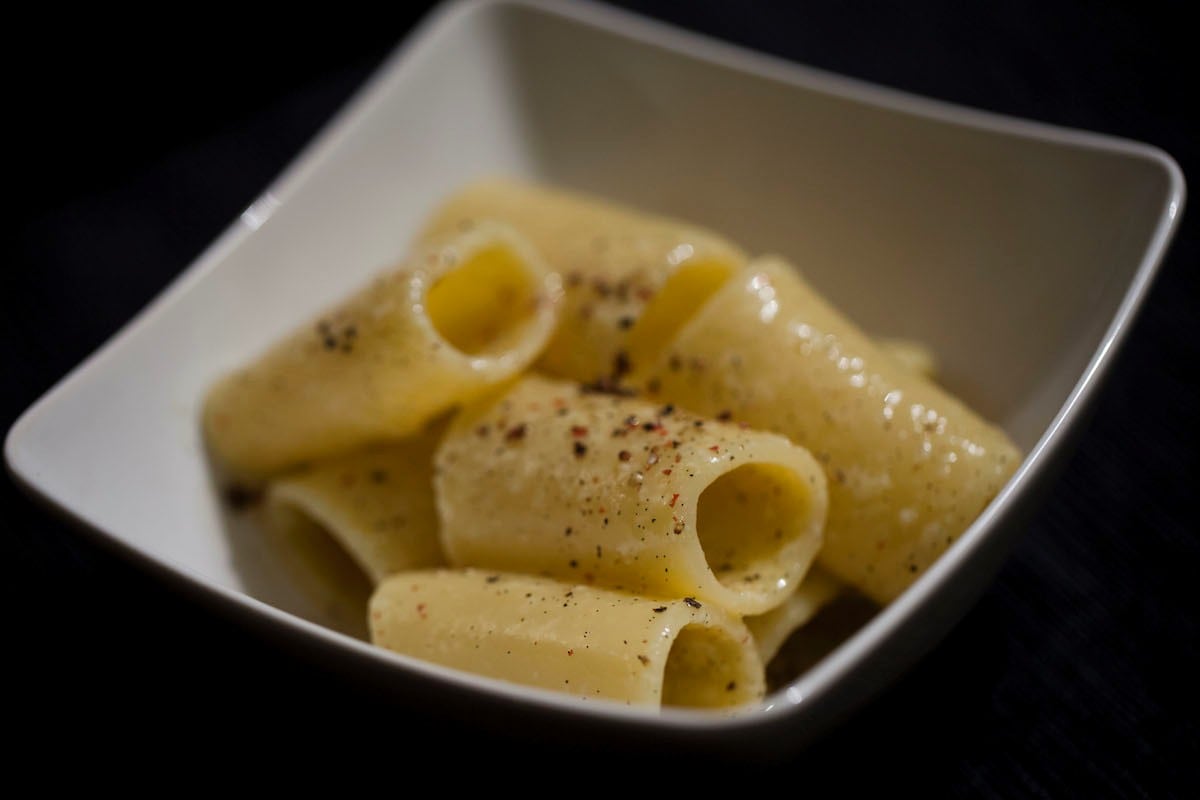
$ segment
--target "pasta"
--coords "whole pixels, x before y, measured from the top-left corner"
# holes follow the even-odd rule
[[[641,706],[676,705],[717,708],[740,705],[764,695],[763,667],[748,630],[740,620],[717,609],[680,599],[648,599],[595,587],[567,584],[541,577],[471,570],[407,572],[388,579],[372,597],[369,617],[374,642],[418,658],[528,685],[558,690],[587,699],[602,698]]]
[[[821,299],[788,264],[774,257],[754,261],[740,277],[725,286],[678,332],[647,381],[654,394],[706,414],[727,413],[754,426],[776,431],[814,452],[829,478],[830,511],[820,563],[836,576],[883,604],[895,598],[961,534],[996,494],[1019,464],[1020,454],[1008,437],[940,388],[883,353],[868,338]]]
[[[435,416],[518,373],[536,357],[554,330],[560,293],[558,278],[518,234],[501,225],[483,224],[466,233],[420,247],[401,268],[381,278],[315,322],[296,331],[253,363],[220,382],[208,396],[203,415],[207,441],[221,463],[235,475],[260,479],[305,462],[345,452],[375,440],[413,434]]]
[[[432,239],[470,227],[480,220],[500,220],[521,231],[550,264],[562,272],[565,295],[561,324],[539,361],[539,368],[548,374],[586,382],[618,376],[657,353],[673,332],[712,293],[746,263],[740,249],[711,232],[680,222],[633,211],[592,198],[502,178],[473,183],[452,196],[433,216],[422,237]]]
[[[571,384],[533,376],[522,379],[511,390],[463,412],[453,423],[435,457],[435,485],[444,549],[451,564],[548,575],[661,597],[692,596],[737,614],[761,613],[781,603],[804,576],[820,545],[826,510],[825,478],[812,456],[780,436],[748,430],[632,398],[593,393]]]
[[[366,613],[357,622],[374,644],[401,654],[496,679],[639,707],[737,708],[764,697],[768,662],[773,670],[802,668],[784,641],[820,653],[821,631],[849,601],[871,609],[894,599],[972,522],[1016,468],[1021,455],[1007,437],[933,383],[934,354],[915,341],[870,339],[822,300],[787,263],[774,256],[752,260],[714,232],[570,193],[508,180],[488,180],[462,188],[433,212],[404,263],[217,384],[206,398],[201,425],[217,468],[240,484],[264,485],[263,532],[285,549],[284,560],[305,565],[296,581],[338,583]],[[803,629],[833,598],[840,598],[816,624]]]
[[[396,572],[442,565],[444,561],[438,538],[438,521],[432,493],[432,452],[438,438],[433,432],[422,436],[333,458],[284,476],[270,484],[267,496],[268,522],[283,539],[301,536],[317,527],[338,542],[375,585]]]
[[[842,591],[842,584],[819,568],[813,568],[800,585],[782,604],[762,614],[745,617],[745,621],[753,636],[757,650],[763,663],[767,663],[773,658],[789,637],[807,623]]]

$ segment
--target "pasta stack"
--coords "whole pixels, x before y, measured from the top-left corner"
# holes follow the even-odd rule
[[[765,665],[790,635],[847,587],[886,604],[970,524],[1015,468],[1020,456],[1005,436],[928,380],[931,360],[918,346],[874,343],[826,305],[779,259],[751,260],[715,233],[571,194],[505,180],[469,185],[433,213],[413,253],[401,266],[215,386],[206,401],[203,427],[216,464],[233,479],[265,485],[265,524],[274,538],[297,545],[329,537],[372,585],[367,615],[372,642],[399,653],[510,682],[637,706],[741,707],[765,695]]]

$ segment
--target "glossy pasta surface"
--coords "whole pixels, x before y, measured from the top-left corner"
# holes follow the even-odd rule
[[[521,231],[548,262],[561,273],[565,293],[561,323],[538,363],[540,371],[585,383],[618,375],[655,355],[698,306],[746,263],[741,250],[715,233],[684,222],[631,210],[596,198],[549,187],[503,179],[493,179],[470,184],[445,201],[428,223],[423,237],[433,240],[495,219]]]
[[[749,631],[738,618],[690,599],[657,599],[526,575],[475,570],[408,572],[387,580],[371,599],[370,620],[373,640],[384,647],[433,662],[527,685],[557,690],[586,699],[603,699],[656,708],[662,704],[710,708],[732,707],[760,698],[764,690],[763,668]]]
[[[829,477],[830,513],[821,562],[829,571],[882,604],[894,599],[965,530],[997,493],[1020,463],[1020,453],[1006,435],[919,373],[920,363],[910,366],[888,354],[813,291],[790,264],[769,257],[752,263],[739,278],[727,284],[678,334],[659,361],[651,379],[657,395],[705,414],[726,413],[755,427],[779,432],[812,451]]]
[[[755,431],[630,397],[596,393],[572,384],[534,376],[523,378],[509,391],[463,412],[448,432],[435,457],[435,485],[445,551],[451,564],[543,574],[662,598],[692,595],[737,614],[760,613],[782,603],[804,577],[821,543],[826,510],[825,479],[813,457],[781,436]]]
[[[555,327],[559,297],[558,279],[522,237],[502,225],[481,225],[469,232],[420,247],[405,263],[283,340],[251,364],[219,382],[206,399],[203,421],[210,449],[231,473],[248,478],[266,477],[306,462],[340,454],[380,439],[413,434],[434,417],[525,368],[544,347]]]
[[[716,232],[560,189],[497,178],[467,185],[436,207],[402,263],[218,383],[207,396],[201,425],[218,474],[263,492],[262,533],[303,567],[296,582],[343,586],[370,641],[396,653],[498,680],[653,710],[669,705],[727,711],[752,705],[767,693],[767,670],[804,670],[786,651],[821,653],[839,604],[874,610],[898,597],[972,522],[1017,468],[1021,455],[1005,434],[933,382],[937,358],[919,342],[871,339],[824,300],[791,265],[777,257],[751,259]]]

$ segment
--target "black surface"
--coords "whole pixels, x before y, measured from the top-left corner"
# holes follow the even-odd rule
[[[756,785],[771,777],[800,792],[920,791],[930,797],[1196,797],[1200,544],[1193,502],[1197,472],[1197,213],[1185,219],[1077,453],[994,585],[951,635],[901,681],[836,731],[789,762],[740,769],[708,762],[705,769]],[[237,6],[132,22],[107,11],[64,20],[45,10],[19,31],[36,45],[11,72],[9,196],[19,206],[0,277],[2,360],[0,423],[6,429],[18,414],[139,310],[243,210],[406,32],[416,15],[393,11],[383,16],[352,3],[311,15],[250,19]],[[627,774],[568,742],[531,751],[519,739],[482,735],[402,709],[378,710],[369,691],[262,642],[88,541],[4,482],[0,487],[0,556],[5,567],[5,729],[19,737],[7,765],[19,768],[42,756],[120,755],[126,768],[137,769],[147,744],[157,756],[201,754],[211,769],[253,761],[292,775],[373,741],[348,773],[409,775],[438,754],[470,754],[471,764],[518,763],[503,774],[516,781],[545,756],[572,767],[573,777]],[[826,69],[969,105],[1150,142],[1172,154],[1189,177],[1200,175],[1194,111],[1195,29],[1185,21],[1185,4],[1004,3],[675,3],[631,0],[623,5],[723,38]],[[615,757],[619,769],[659,757],[644,751]],[[288,761],[265,754],[280,741],[296,749]],[[678,775],[686,756],[667,753],[665,774]]]

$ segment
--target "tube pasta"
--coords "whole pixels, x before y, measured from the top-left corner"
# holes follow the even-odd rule
[[[794,593],[781,605],[763,614],[746,617],[744,621],[754,637],[756,648],[763,663],[769,663],[790,636],[810,621],[821,609],[835,598],[843,589],[843,585],[818,567],[813,567]]]
[[[469,184],[432,214],[406,262],[212,387],[201,414],[206,442],[216,462],[255,497],[264,483],[267,503],[255,514],[297,582],[329,607],[328,623],[402,654],[508,681],[639,706],[731,707],[758,700],[765,693],[764,663],[802,669],[793,646],[776,659],[784,642],[841,592],[855,590],[884,605],[896,597],[970,525],[1020,463],[1021,454],[1010,440],[932,382],[936,361],[928,349],[906,340],[871,340],[827,304],[785,262],[771,256],[748,263],[741,249],[705,229],[549,188],[506,180]],[[800,645],[821,650],[820,631],[810,630]]]
[[[740,705],[763,697],[765,673],[749,632],[741,621],[715,608],[679,600],[650,599],[588,586],[565,584],[548,578],[470,570],[405,572],[387,579],[372,596],[369,613],[372,641],[385,648],[443,665],[527,685],[561,691],[586,699],[600,698],[656,708],[660,705],[718,708]]]
[[[549,264],[564,275],[565,298],[561,325],[539,362],[539,369],[550,374],[586,382],[609,377],[652,357],[700,303],[744,265],[746,259],[738,248],[711,232],[676,221],[644,214],[579,195],[498,178],[471,184],[448,200],[429,221],[424,236],[435,238],[489,219],[507,222],[527,236]]]
[[[220,382],[208,396],[203,414],[208,444],[227,469],[239,477],[261,478],[298,464],[351,450],[376,439],[400,437],[413,433],[434,416],[519,372],[534,360],[553,332],[560,289],[558,279],[519,235],[504,226],[483,223],[471,231],[420,248],[403,267],[379,279],[329,313],[290,335],[251,365]]]
[[[301,537],[307,529],[320,528],[340,544],[375,585],[396,572],[438,566],[444,563],[438,538],[438,521],[432,493],[432,454],[437,438],[430,432],[421,437],[390,445],[375,447],[318,463],[309,468],[282,477],[269,485],[267,495],[267,520],[282,539]]]
[[[783,434],[814,452],[829,478],[830,512],[820,563],[832,573],[882,604],[894,599],[970,525],[1017,467],[1022,456],[1007,436],[944,391],[885,354],[819,296],[785,262],[773,257],[754,261],[740,277],[724,286],[679,332],[646,382],[663,397],[700,413],[732,412],[734,419]]]
[[[806,573],[821,543],[827,499],[824,475],[808,452],[779,436],[712,421],[632,398],[592,393],[577,386],[535,376],[524,378],[506,393],[463,411],[452,425],[435,456],[435,488],[444,550],[451,564],[542,574],[660,597],[692,597],[738,614],[762,613],[783,602]]]

